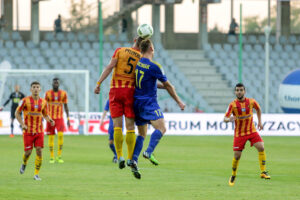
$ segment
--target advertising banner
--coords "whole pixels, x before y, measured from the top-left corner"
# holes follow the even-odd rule
[[[167,131],[165,135],[233,135],[234,129],[234,123],[227,123],[223,122],[224,114],[217,114],[193,113],[189,114],[179,113],[164,113]],[[263,136],[300,136],[300,114],[263,114],[262,119],[264,130],[258,132]],[[109,123],[109,118],[106,118],[102,126],[100,126],[101,112],[96,113],[89,113],[89,126],[88,124],[89,135],[103,135],[107,134]],[[68,128],[65,121],[66,130],[65,131],[66,134],[74,135],[83,134],[85,117],[84,113],[70,112],[70,120],[71,126]],[[0,134],[10,134],[10,112],[0,112]],[[16,119],[14,122],[14,134],[22,134]],[[148,132],[149,136],[154,130],[150,124]],[[257,118],[255,114],[254,119],[255,124],[257,124]],[[44,123],[44,128],[45,127],[45,120]]]

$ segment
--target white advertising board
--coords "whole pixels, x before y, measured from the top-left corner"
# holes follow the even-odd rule
[[[223,120],[224,114],[210,114],[200,113],[202,114],[194,113],[189,114],[179,113],[164,113],[167,131],[165,135],[233,135],[234,127],[234,123],[224,123]],[[300,114],[263,114],[262,118],[264,130],[258,132],[263,136],[300,136]],[[89,118],[89,135],[103,135],[107,134],[109,122],[108,117],[104,122],[104,123],[100,128],[100,123],[101,113],[90,113]],[[70,115],[71,128],[66,128],[65,133],[73,135],[83,134],[82,132],[84,124],[84,113],[71,112]],[[10,112],[0,112],[0,134],[10,134]],[[22,134],[17,121],[15,120],[14,125],[15,134]],[[150,125],[149,128],[149,135],[152,133],[153,129]],[[254,122],[257,123],[257,119],[255,114],[254,118]]]

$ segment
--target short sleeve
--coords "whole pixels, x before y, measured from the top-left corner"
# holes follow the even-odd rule
[[[229,118],[231,115],[233,111],[232,103],[230,104],[229,105],[225,114],[225,117]]]
[[[253,104],[253,108],[256,110],[260,110],[260,106],[254,98],[252,102]]]
[[[113,58],[118,58],[119,57],[119,53],[121,48],[117,48],[114,53],[112,57]]]
[[[67,91],[66,93],[65,91],[64,96],[63,103],[66,104],[68,103]]]
[[[160,81],[162,82],[166,82],[167,81],[167,77],[165,75],[163,67],[158,63],[154,63],[156,64],[156,66],[154,70],[154,74],[155,78],[156,78]]]
[[[17,111],[20,112],[22,112],[24,109],[26,104],[24,103],[26,102],[25,99],[23,99],[19,102],[19,106],[17,107]]]
[[[104,110],[107,111],[109,111],[109,100],[107,100]]]

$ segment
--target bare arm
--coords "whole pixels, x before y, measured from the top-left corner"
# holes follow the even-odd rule
[[[261,119],[261,109],[259,108],[257,108],[255,109],[257,113],[258,123],[258,129],[261,130],[263,129],[263,127]]]
[[[177,94],[173,85],[168,81],[162,83],[164,87],[168,92],[173,99],[174,99],[181,109],[182,110],[184,110],[185,106],[185,105],[182,101]]]
[[[22,119],[21,114],[18,110],[16,110],[15,115],[17,120],[21,126],[22,130],[26,130],[27,128],[27,127],[24,123]]]
[[[106,66],[101,75],[94,90],[95,95],[100,93],[100,87],[102,83],[109,75],[112,71],[115,66],[116,66],[118,59],[114,58],[112,58],[109,64]]]
[[[55,124],[55,122],[47,115],[42,116],[44,117],[47,122],[49,122],[53,127]]]
[[[107,114],[108,111],[104,110],[100,120],[100,126],[102,126],[105,118]]]
[[[70,127],[69,114],[68,104],[66,102],[64,105],[64,109],[67,116],[67,123],[68,127]]]
[[[162,83],[158,82],[157,83],[157,88],[160,89],[166,89]]]
[[[235,116],[232,116],[228,117],[224,117],[224,120],[223,121],[227,123],[229,122],[233,122],[237,119],[236,118]]]

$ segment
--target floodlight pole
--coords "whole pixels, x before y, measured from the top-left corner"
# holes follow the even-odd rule
[[[99,32],[99,68],[100,74],[102,73],[103,69],[103,29],[102,12],[102,4],[100,0],[98,2],[98,14]],[[99,97],[99,111],[102,112],[103,110],[103,99],[102,92],[100,92]]]
[[[242,44],[243,44],[242,27],[242,4],[240,4],[240,25],[239,40],[239,75],[238,80],[239,78],[239,83],[242,83],[242,66],[243,62],[242,47],[243,49]]]
[[[265,45],[265,113],[269,113],[269,56],[270,52],[269,45],[269,38],[271,30],[272,29],[268,26],[264,28],[266,38]]]

